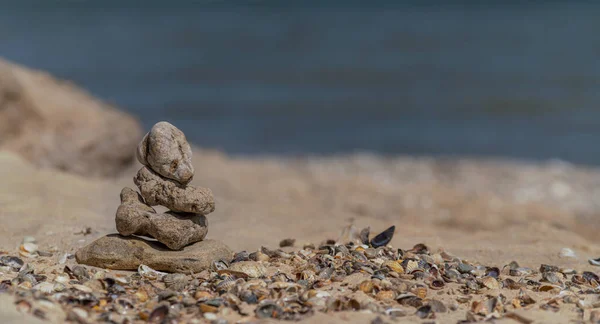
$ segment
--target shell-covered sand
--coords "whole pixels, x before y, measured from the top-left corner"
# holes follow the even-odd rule
[[[432,252],[445,251],[473,264],[502,267],[513,261],[537,271],[542,263],[582,271],[598,272],[587,260],[600,256],[600,246],[593,237],[598,223],[594,221],[597,201],[595,184],[600,181],[600,173],[592,169],[583,169],[557,162],[537,165],[505,161],[443,160],[406,158],[383,158],[367,155],[321,158],[284,159],[278,158],[234,158],[221,153],[194,148],[195,176],[192,184],[211,188],[216,198],[216,211],[209,216],[210,230],[207,237],[224,241],[235,251],[254,252],[264,246],[275,250],[282,239],[291,238],[296,240],[295,248],[285,248],[288,252],[300,250],[305,244],[312,243],[317,247],[328,239],[338,240],[344,228],[352,224],[359,229],[369,226],[373,235],[392,225],[397,226],[390,246],[406,250],[418,243],[425,243]],[[2,152],[0,156],[0,201],[3,225],[0,229],[0,253],[18,256],[19,245],[26,235],[35,238],[40,250],[51,252],[52,256],[22,259],[50,277],[63,271],[64,265],[75,266],[75,260],[69,257],[63,265],[60,259],[99,237],[115,232],[114,217],[122,186],[132,186],[131,176],[139,166],[133,165],[116,178],[92,179],[48,169],[39,169],[12,153]],[[583,319],[584,310],[561,302],[557,309],[541,309],[542,300],[557,294],[532,292],[538,304],[517,311],[526,318],[546,323]],[[366,322],[381,316],[386,323],[421,320],[415,315],[393,318],[365,311],[357,313],[345,311],[318,312],[304,321]],[[436,314],[435,319],[440,322],[466,320],[471,304],[461,305],[456,310]],[[512,298],[516,291],[481,291],[476,298],[500,294]],[[585,293],[586,308],[593,307],[598,295]],[[576,257],[560,257],[563,248],[571,249]],[[7,280],[15,277],[17,273],[3,273],[0,279]],[[450,304],[454,295],[444,295],[438,298]]]

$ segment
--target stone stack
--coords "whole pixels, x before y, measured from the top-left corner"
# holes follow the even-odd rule
[[[109,235],[93,242],[76,253],[76,259],[80,263],[106,268],[126,270],[135,269],[142,263],[158,270],[179,272],[203,270],[216,260],[231,258],[232,252],[226,245],[217,241],[203,240],[209,231],[206,215],[216,210],[212,191],[207,188],[195,187],[188,184],[194,177],[191,148],[182,132],[168,122],[159,122],[145,136],[137,148],[137,159],[144,165],[133,179],[141,193],[126,187],[120,192],[121,203],[116,212],[116,228],[120,235]],[[170,211],[159,214],[152,206],[165,206]],[[135,236],[147,236],[156,239],[160,244],[140,238]]]

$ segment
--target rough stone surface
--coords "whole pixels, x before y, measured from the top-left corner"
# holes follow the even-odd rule
[[[192,153],[191,148],[183,132],[168,122],[159,122],[153,126],[149,133],[148,132],[138,146],[136,155],[139,162],[149,167],[154,171],[164,177],[175,180],[182,184],[187,184],[192,180],[194,173],[194,169],[192,163]]]
[[[206,215],[215,210],[215,203],[211,189],[191,186],[184,186],[173,180],[164,178],[154,172],[147,167],[142,167],[134,178],[134,182],[138,187],[147,204],[152,206],[161,205],[166,207],[172,211],[179,212],[194,213]]]
[[[144,264],[156,270],[162,271],[187,273],[192,272],[196,273],[209,268],[212,262],[222,259],[229,261],[232,257],[233,253],[229,247],[219,241],[213,240],[206,240],[187,246],[183,250],[177,251],[170,250],[160,243],[146,240],[136,237],[124,237],[117,234],[112,234],[100,238],[79,250],[76,254],[77,263],[103,268],[118,270],[136,270],[140,264]]]
[[[151,207],[145,204],[141,196],[132,189],[126,187],[121,192],[121,204],[118,209],[116,215],[116,228],[121,235],[128,236],[133,234],[153,237],[171,249],[178,250],[190,244],[203,240],[208,231],[208,224],[205,216],[201,214],[194,214],[184,213],[180,214],[172,212],[162,213],[158,213]]]
[[[38,166],[52,168],[89,176],[114,176],[121,172],[133,161],[135,148],[142,133],[142,129],[136,119],[92,97],[84,91],[70,83],[56,79],[43,72],[28,69],[4,60],[0,59],[0,149],[6,149],[16,153]]]

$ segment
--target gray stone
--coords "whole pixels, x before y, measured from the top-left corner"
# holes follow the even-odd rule
[[[132,236],[126,237],[116,234],[111,234],[101,238],[80,249],[76,254],[77,263],[103,268],[117,270],[136,270],[142,263],[156,270],[162,271],[188,273],[192,272],[196,273],[209,268],[213,261],[224,260],[231,260],[233,253],[229,247],[219,241],[213,240],[206,240],[189,245],[179,251],[170,250],[160,243]]]
[[[208,224],[205,216],[201,214],[178,213],[170,212],[157,214],[153,208],[145,204],[141,196],[131,188],[124,188],[121,193],[121,204],[118,209],[116,215],[116,228],[121,235],[128,236],[133,234],[153,237],[171,249],[178,250],[190,244],[203,240],[208,231]]]
[[[136,155],[139,162],[151,168],[152,170],[166,178],[172,179],[182,184],[187,184],[192,180],[194,173],[194,169],[192,163],[192,153],[191,148],[183,132],[168,122],[159,122],[153,126],[149,133],[146,134],[138,146]]]
[[[190,213],[194,213],[206,215],[214,211],[215,203],[211,189],[198,187],[181,185],[181,184],[173,180],[165,178],[152,171],[148,167],[144,167],[138,171],[134,180],[147,204],[152,206],[161,205],[166,207],[172,211]]]

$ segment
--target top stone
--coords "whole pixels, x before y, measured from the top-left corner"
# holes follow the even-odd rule
[[[171,124],[163,121],[154,125],[150,131],[145,136],[138,146],[136,155],[139,162],[147,166],[157,173],[165,177],[176,181],[184,185],[188,183],[192,180],[194,174],[194,170],[191,159],[192,155],[191,148],[183,132]]]

